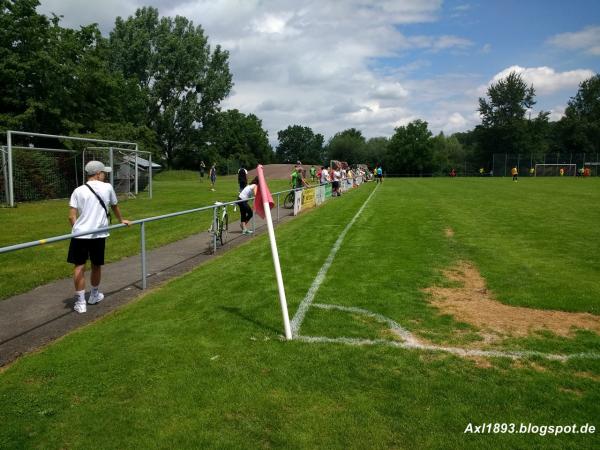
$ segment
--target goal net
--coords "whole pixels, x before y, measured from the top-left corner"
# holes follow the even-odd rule
[[[535,164],[535,176],[575,176],[577,173],[577,169],[576,164]]]
[[[69,150],[12,146],[12,157],[13,169],[12,176],[14,195],[14,201],[19,202],[63,198],[67,198],[78,185],[81,180],[79,170],[81,158],[78,152]],[[0,173],[0,182],[2,194],[0,198],[2,202],[9,203],[8,188],[8,169],[6,148],[2,148],[2,169]]]

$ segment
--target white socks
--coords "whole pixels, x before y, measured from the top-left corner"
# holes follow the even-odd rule
[[[80,290],[82,291],[77,291],[75,292],[75,296],[76,296],[78,301],[85,302],[85,290]]]

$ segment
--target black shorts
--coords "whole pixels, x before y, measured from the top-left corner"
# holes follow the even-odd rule
[[[70,244],[68,253],[67,262],[77,265],[84,265],[89,258],[93,265],[99,266],[104,265],[105,244],[106,238],[88,239],[84,239],[72,238]]]
[[[332,184],[332,188],[335,190],[339,188],[339,181],[333,181]]]

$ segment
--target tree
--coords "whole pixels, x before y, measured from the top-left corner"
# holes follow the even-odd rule
[[[388,148],[388,157],[386,160],[386,171],[389,173],[419,175],[432,173],[433,167],[433,148],[432,133],[429,131],[427,122],[420,120],[415,120],[407,125],[396,128],[395,133],[390,140]]]
[[[103,38],[97,26],[91,25],[75,30],[62,28],[56,15],[51,19],[36,13],[37,0],[0,1],[0,126],[7,128],[24,129],[56,134],[87,133],[95,130],[97,122],[109,121],[116,122],[123,121],[138,123],[141,116],[137,111],[142,104],[140,93],[136,86],[128,84],[124,78],[108,69],[107,40]]]
[[[273,152],[268,140],[268,132],[262,128],[262,121],[253,114],[246,115],[235,109],[217,113],[211,124],[209,135],[209,145],[199,153],[195,159],[211,160],[215,158],[215,151],[219,155],[217,159],[220,167],[227,166],[237,169],[237,166],[242,165],[248,168],[255,167],[258,163],[267,164],[271,162]]]
[[[466,150],[460,142],[457,136],[453,135],[448,137],[441,132],[438,135],[432,138],[432,160],[434,173],[438,175],[446,175],[450,172],[452,168],[462,167],[467,159],[467,154]]]
[[[488,88],[487,95],[488,99],[479,98],[479,112],[482,118],[482,123],[477,135],[481,139],[480,143],[482,151],[488,158],[494,152],[509,153],[535,153],[546,148],[548,135],[548,113],[541,111],[533,121],[525,116],[535,104],[535,90],[533,85],[528,86],[519,74],[513,72]]]
[[[326,148],[327,159],[332,160],[346,161],[350,164],[364,163],[366,141],[362,135],[361,131],[351,128],[335,134],[330,140]]]
[[[278,131],[278,138],[279,144],[276,150],[276,156],[278,161],[286,163],[294,163],[299,160],[306,164],[322,164],[324,160],[323,148],[324,138],[322,134],[315,134],[311,128],[298,125],[289,126],[284,130]]]
[[[114,30],[110,33],[111,61],[113,67],[121,72],[126,79],[133,78],[147,95],[146,113],[148,125],[157,133],[168,165],[172,166],[178,152],[189,151],[195,145],[205,140],[205,132],[212,117],[219,111],[219,104],[229,93],[233,85],[228,63],[229,54],[218,46],[212,51],[201,26],[196,26],[186,18],[180,16],[159,18],[158,9],[144,6],[126,20],[117,17]]]
[[[532,108],[536,102],[534,101],[535,93],[533,86],[528,86],[519,74],[512,72],[505,78],[500,80],[488,88],[487,95],[490,99],[479,98],[479,111],[482,117],[482,124],[486,127],[494,127],[511,125],[516,120],[518,121],[524,119],[527,111]]]
[[[388,152],[389,139],[385,137],[377,137],[369,139],[366,143],[364,155],[361,163],[367,164],[369,167],[373,167],[377,164],[383,163]]]
[[[578,152],[600,152],[600,74],[597,74],[592,77],[582,82],[575,96],[571,98],[565,111],[565,115],[556,127],[556,133],[557,141],[561,142],[563,149]]]

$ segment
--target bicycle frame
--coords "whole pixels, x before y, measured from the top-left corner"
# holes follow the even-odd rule
[[[212,234],[215,241],[220,241],[222,247],[225,243],[227,238],[228,232],[228,219],[227,204],[223,204],[220,202],[215,202],[216,206],[214,216],[214,220],[209,229],[209,232]]]

